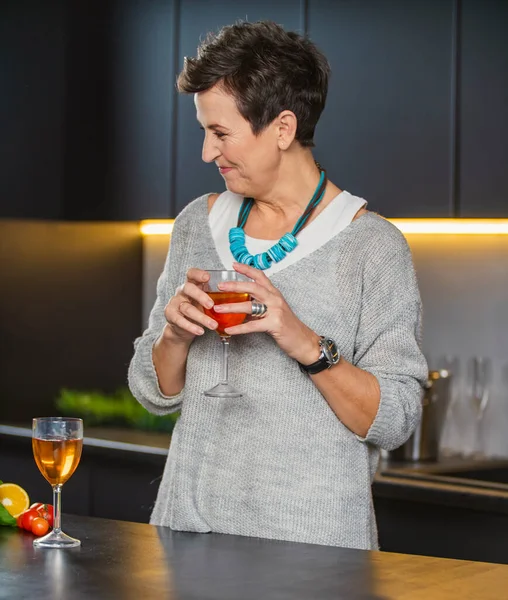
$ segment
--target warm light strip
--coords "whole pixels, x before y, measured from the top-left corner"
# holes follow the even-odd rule
[[[462,234],[475,235],[479,234],[508,235],[508,219],[389,219],[403,234]],[[140,230],[143,235],[170,235],[173,228],[174,220],[148,220],[140,222]]]
[[[143,235],[169,235],[172,233],[174,222],[174,220],[146,220],[140,222],[140,230]]]
[[[390,219],[390,222],[394,224],[403,234],[465,234],[469,235],[486,234],[508,234],[508,219]]]

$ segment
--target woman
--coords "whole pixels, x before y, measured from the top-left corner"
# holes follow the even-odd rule
[[[409,249],[398,229],[363,207],[367,203],[330,183],[312,155],[314,130],[325,103],[329,71],[326,59],[311,42],[270,22],[230,25],[201,45],[197,58],[187,59],[177,84],[181,92],[194,94],[197,117],[204,131],[202,159],[218,166],[228,189],[221,194],[207,194],[190,203],[176,219],[168,257],[157,287],[157,299],[150,316],[148,328],[137,341],[128,376],[133,394],[151,412],[162,415],[181,409],[151,522],[184,531],[216,532],[367,549],[379,547],[370,486],[381,448],[394,449],[408,438],[420,419],[422,386],[428,371],[419,346],[421,303]],[[216,312],[254,313],[245,323],[226,330],[233,337],[229,376],[244,395],[241,399],[208,398],[202,392],[215,384],[220,365],[220,343],[213,332],[218,323],[203,312],[213,304],[202,286],[208,279],[207,269],[234,269],[254,281],[225,283],[222,290],[248,292],[254,301],[213,307]]]

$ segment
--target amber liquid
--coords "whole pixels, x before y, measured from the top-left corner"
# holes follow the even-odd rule
[[[40,471],[47,481],[52,485],[64,484],[72,475],[76,469],[79,463],[82,451],[83,439],[62,439],[46,440],[34,438],[32,440],[33,451],[36,463]]]
[[[248,314],[242,313],[218,313],[214,311],[212,306],[212,309],[205,309],[205,313],[211,318],[218,322],[218,327],[215,332],[222,336],[227,336],[224,330],[226,328],[238,325],[244,322],[244,321]],[[245,302],[249,300],[249,293],[229,292],[207,292],[207,293],[216,305],[221,304]]]

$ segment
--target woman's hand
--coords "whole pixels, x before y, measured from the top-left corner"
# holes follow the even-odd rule
[[[234,263],[234,269],[252,279],[254,282],[226,282],[219,284],[219,290],[225,291],[249,293],[256,300],[268,306],[264,318],[254,319],[245,323],[225,329],[226,334],[234,335],[257,332],[265,332],[272,336],[281,349],[294,359],[304,364],[310,364],[318,360],[320,354],[319,341],[319,336],[297,318],[279,291],[262,271],[240,263]],[[219,313],[242,313],[251,314],[252,308],[252,301],[242,303],[220,304],[215,305],[214,310]]]
[[[214,304],[210,297],[203,291],[203,284],[209,280],[210,276],[206,271],[196,268],[192,268],[187,271],[185,283],[177,288],[175,295],[168,302],[164,310],[164,314],[167,321],[163,335],[175,341],[179,341],[190,344],[196,335],[203,335],[206,328],[213,330],[217,328],[217,322],[206,316],[202,307],[211,308]]]

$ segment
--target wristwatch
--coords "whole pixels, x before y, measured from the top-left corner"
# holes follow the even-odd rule
[[[316,374],[337,364],[340,360],[341,355],[335,342],[331,339],[320,336],[319,344],[321,351],[320,355],[317,361],[309,365],[305,365],[298,363],[301,371],[307,374],[312,375]]]

